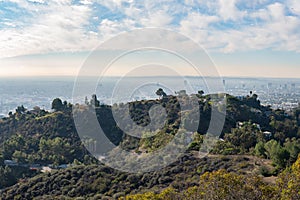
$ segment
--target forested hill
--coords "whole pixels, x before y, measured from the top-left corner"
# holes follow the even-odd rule
[[[169,186],[177,190],[183,190],[199,184],[201,174],[221,169],[226,169],[235,173],[246,174],[250,172],[257,173],[252,175],[276,176],[295,162],[300,151],[300,117],[300,107],[292,111],[273,110],[268,106],[262,106],[259,101],[257,95],[249,95],[243,98],[237,98],[226,94],[226,118],[220,141],[216,144],[211,153],[218,156],[199,160],[187,152],[186,161],[176,163],[160,172],[156,172],[131,176],[105,167],[98,163],[85,148],[77,134],[72,115],[72,110],[74,106],[82,112],[91,112],[95,110],[99,122],[107,137],[114,143],[125,149],[139,153],[144,153],[154,151],[167,143],[177,132],[181,124],[188,131],[193,109],[183,115],[180,111],[180,106],[184,106],[177,101],[179,97],[183,103],[191,98],[196,98],[199,104],[200,122],[198,129],[193,135],[193,140],[189,147],[190,152],[199,150],[210,121],[213,97],[199,92],[199,94],[175,96],[162,95],[161,99],[129,102],[130,114],[132,119],[141,126],[149,125],[150,119],[148,112],[153,105],[161,105],[166,109],[167,119],[163,128],[154,137],[139,139],[125,134],[117,126],[112,114],[112,106],[101,104],[95,95],[83,105],[73,105],[55,98],[52,103],[53,111],[46,111],[36,107],[30,111],[20,105],[13,114],[9,112],[9,116],[0,120],[0,176],[4,178],[0,179],[1,197],[5,198],[28,199],[48,195],[70,197],[85,197],[99,194],[99,197],[127,194],[135,192],[158,191]],[[52,166],[55,170],[50,173],[41,174],[38,169],[33,170],[31,166]],[[244,155],[255,157],[245,159],[243,170],[238,170],[237,164],[243,163]],[[269,164],[263,162],[257,166],[256,158],[270,160]],[[65,169],[56,169],[59,165],[72,164],[72,167]],[[8,166],[4,161],[12,161],[18,166]],[[229,155],[242,155],[235,159]],[[114,107],[124,107],[124,104],[119,104]],[[89,178],[86,185],[81,183]],[[231,162],[226,165],[226,160]],[[222,155],[229,157],[220,157]]]

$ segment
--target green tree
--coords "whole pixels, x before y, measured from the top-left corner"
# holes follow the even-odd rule
[[[261,141],[257,143],[255,147],[255,155],[261,157],[265,157],[263,158],[267,157],[266,154],[266,150],[264,146],[264,143]]]
[[[25,163],[26,161],[27,156],[26,153],[25,153],[21,151],[15,151],[12,156],[12,159],[19,163]]]
[[[273,163],[280,168],[284,168],[286,165],[289,159],[290,155],[290,153],[284,148],[275,140],[271,140],[265,144],[266,153],[268,158],[271,158]]]
[[[157,94],[160,98],[163,97],[163,98],[167,96],[163,89],[161,88],[159,88],[156,92],[156,96]]]
[[[243,149],[248,151],[250,148],[255,146],[257,141],[257,136],[259,132],[258,128],[254,125],[253,125],[249,122],[250,123],[246,123],[240,128],[234,128],[230,134],[226,134],[224,139],[232,143],[233,145],[238,146],[243,148]]]
[[[199,91],[198,92],[198,96],[202,97],[204,93],[204,92],[205,91],[201,90]]]
[[[267,158],[268,158],[272,159],[278,151],[280,148],[280,144],[275,140],[271,140],[269,141],[266,143],[265,143],[264,147],[266,151]]]
[[[64,107],[61,99],[59,98],[55,98],[52,102],[52,107],[50,107],[56,111],[62,111]]]
[[[4,160],[3,155],[0,154],[0,166],[4,165]]]
[[[94,94],[93,93],[92,98],[90,102],[90,106],[91,105],[94,107],[99,107],[100,106],[100,102],[97,98],[96,94]]]
[[[0,167],[0,189],[3,188],[10,186],[16,183],[16,181],[17,181],[10,168],[6,166],[7,167]]]
[[[25,113],[26,110],[24,106],[22,105],[20,106],[18,106],[16,110],[16,113],[21,114]]]
[[[290,164],[295,162],[297,159],[298,155],[300,152],[300,139],[297,140],[296,138],[288,139],[290,138],[286,139],[285,143],[284,144],[284,148],[289,152],[290,156],[290,158],[288,162],[290,163]]]

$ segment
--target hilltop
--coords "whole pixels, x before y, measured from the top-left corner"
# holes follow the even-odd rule
[[[7,177],[0,182],[1,196],[6,199],[14,198],[18,199],[45,198],[55,197],[59,198],[88,197],[98,196],[98,199],[106,196],[115,198],[134,193],[142,193],[150,191],[159,192],[166,188],[171,187],[177,191],[182,191],[195,186],[199,186],[202,175],[208,172],[213,173],[223,168],[228,173],[234,173],[242,177],[247,176],[262,177],[276,176],[296,161],[300,151],[299,108],[289,112],[282,110],[273,110],[268,106],[261,105],[256,94],[252,94],[241,98],[222,93],[226,100],[226,114],[225,123],[219,140],[211,151],[211,155],[204,158],[197,158],[194,153],[199,150],[206,134],[211,117],[212,106],[215,106],[215,96],[198,93],[191,96],[181,92],[179,96],[161,95],[161,99],[136,101],[112,106],[101,104],[95,95],[83,105],[73,105],[55,98],[52,103],[53,111],[46,111],[36,107],[32,110],[26,110],[23,106],[19,106],[14,114],[10,112],[9,116],[0,120],[0,161],[3,165],[0,169],[1,177]],[[189,131],[195,110],[191,109],[184,113],[181,112],[181,107],[187,107],[187,102],[192,98],[196,98],[199,105],[200,124],[193,134],[193,139],[187,152],[176,162],[158,172],[149,172],[142,174],[130,174],[111,169],[102,165],[90,154],[82,143],[77,133],[73,118],[73,111],[89,114],[94,111],[103,130],[112,143],[120,146],[124,149],[141,154],[155,151],[166,144],[176,135],[182,123],[185,130]],[[163,128],[153,137],[139,139],[126,134],[117,125],[113,117],[112,108],[120,109],[128,105],[130,109],[130,116],[138,125],[145,126],[150,123],[149,109],[154,105],[162,105],[166,110],[166,122]],[[39,173],[39,166],[51,166],[53,170],[47,173]],[[16,162],[18,166],[4,166],[4,160]],[[67,169],[55,169],[61,165],[68,165]],[[216,104],[221,111],[223,104]],[[36,165],[37,169],[25,167]],[[273,185],[274,181],[267,183],[261,183]]]

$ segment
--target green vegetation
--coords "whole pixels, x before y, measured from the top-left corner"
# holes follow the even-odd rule
[[[261,199],[269,200],[286,199],[300,199],[300,155],[298,159],[291,168],[287,168],[284,172],[280,174],[278,179],[275,184],[270,184],[266,183],[259,177],[251,175],[247,175],[245,176],[234,173],[229,173],[224,170],[220,170],[213,172],[207,172],[200,176],[199,186],[191,187],[183,191],[179,191],[171,187],[163,190],[159,193],[149,192],[142,194],[129,195],[119,199],[134,200],[167,200],[180,199],[184,200],[205,199],[254,199],[252,200]]]
[[[93,199],[96,195],[100,199],[106,196],[115,198],[133,193],[143,193],[150,191],[157,193],[165,188],[172,187],[178,191],[182,191],[195,186],[200,186],[200,176],[205,173],[225,169],[237,174],[246,175],[250,172],[259,173],[259,167],[264,164],[261,159],[251,156],[209,156],[205,158],[197,158],[196,153],[192,152],[186,154],[182,159],[159,171],[135,174],[124,173],[101,165],[79,165],[63,170],[53,170],[52,172],[38,175],[17,185],[7,188],[3,191],[2,196],[8,199],[14,197],[14,195],[19,194],[19,199],[27,199],[38,198],[49,195],[57,197],[65,196],[70,198],[81,197]],[[244,167],[241,169],[238,163],[243,163]],[[268,165],[266,167],[272,167]]]
[[[154,100],[145,100],[110,106],[102,104],[94,94],[90,101],[86,98],[85,105],[73,105],[57,98],[53,100],[51,113],[36,107],[32,110],[27,110],[22,106],[17,107],[16,112],[0,120],[0,197],[6,199],[22,199],[45,198],[72,199],[76,198],[93,199],[117,198],[134,199],[233,199],[238,196],[243,199],[299,199],[300,169],[299,165],[300,141],[300,107],[292,111],[273,110],[268,106],[261,105],[256,94],[252,94],[240,100],[230,95],[226,95],[227,104],[225,124],[219,140],[213,148],[210,155],[204,158],[197,158],[197,152],[202,144],[210,122],[212,106],[221,111],[222,104],[214,102],[214,95],[206,95],[201,91],[194,95],[187,95],[185,91],[179,91],[176,96],[167,95],[161,88],[155,92],[161,98]],[[101,127],[112,143],[119,145],[124,149],[141,154],[155,151],[166,144],[180,131],[194,131],[193,127],[199,123],[193,119],[201,119],[197,131],[192,133],[193,139],[186,154],[178,161],[157,172],[150,172],[142,174],[130,174],[117,171],[101,165],[88,151],[84,146],[76,132],[73,116],[80,112],[89,126],[88,117],[91,113],[95,112]],[[124,119],[123,109],[129,106],[131,119],[142,127],[154,123],[157,116],[150,116],[149,111],[155,105],[159,105],[166,109],[166,121],[160,130],[151,129],[147,132],[136,132],[148,137],[140,139],[126,134],[117,126],[112,113],[114,109]],[[54,170],[46,173],[42,173],[27,166],[49,166],[53,166]],[[188,107],[190,99],[197,99],[199,106],[199,111]],[[68,169],[56,169],[61,164],[73,164]],[[4,160],[13,161],[16,165],[4,165]],[[266,178],[277,179],[276,183]],[[94,142],[88,137],[86,141]],[[97,131],[91,127],[91,132]]]

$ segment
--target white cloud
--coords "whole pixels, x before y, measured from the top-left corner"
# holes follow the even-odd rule
[[[41,11],[37,14],[38,18],[32,21],[32,24],[19,28],[13,28],[0,30],[0,47],[1,45],[0,54],[3,57],[7,57],[30,54],[35,54],[52,52],[71,51],[80,51],[93,48],[97,39],[93,34],[85,31],[84,26],[88,24],[91,10],[88,6],[70,5],[63,5],[60,3],[67,3],[67,1],[60,1],[59,4],[54,3],[47,7],[40,7]]]
[[[125,19],[121,21],[111,21],[113,20],[104,19],[100,24],[99,28],[99,32],[101,40],[104,41],[113,37],[117,35],[126,31],[128,31],[135,28],[135,23],[133,20]]]
[[[265,49],[284,50],[300,52],[300,17],[288,15],[286,11],[289,5],[276,2],[267,4],[267,0],[263,2],[256,2],[257,9],[249,10],[245,13],[237,9],[236,5],[237,1],[233,0],[219,0],[221,6],[217,13],[219,14],[212,17],[199,14],[196,13],[193,17],[189,16],[181,21],[179,30],[195,39],[208,50],[219,51],[228,53],[238,51],[256,50]],[[226,26],[221,29],[213,25],[219,22],[216,16],[220,16],[220,20],[236,20],[235,26]],[[243,18],[248,18],[248,20],[252,20],[252,22],[245,23]],[[259,3],[263,3],[267,5],[264,6],[259,6]]]
[[[268,11],[267,13],[266,9],[259,9],[257,10],[256,10],[249,14],[249,17],[253,18],[255,20],[265,20],[263,21],[269,20],[270,17]]]
[[[50,0],[49,3],[54,3],[60,5],[71,5],[72,4],[72,0]]]
[[[246,13],[239,10],[236,6],[236,0],[219,0],[219,15],[222,17],[224,21],[231,20],[239,20],[244,17]]]
[[[137,28],[148,27],[157,27],[173,29],[186,35],[198,42],[204,47],[209,50],[215,51],[230,52],[244,50],[252,50],[268,48],[281,50],[300,51],[300,3],[295,0],[288,0],[284,3],[273,2],[269,0],[256,0],[242,4],[243,0],[213,0],[209,1],[199,0],[186,0],[182,2],[176,2],[168,0],[155,1],[149,0],[142,1],[136,0],[81,0],[76,4],[71,0],[8,0],[17,4],[26,11],[30,12],[32,16],[24,16],[20,21],[1,19],[0,25],[5,25],[0,31],[0,56],[4,57],[52,52],[73,51],[80,51],[92,49],[100,42],[126,31]],[[95,13],[95,2],[109,9],[111,14]],[[96,27],[91,30],[91,26]],[[32,2],[40,2],[38,4]]]
[[[80,3],[84,5],[92,5],[93,3],[93,1],[91,0],[80,0]]]
[[[194,12],[189,14],[186,18],[181,21],[180,24],[179,31],[184,34],[196,41],[201,43],[201,44],[207,48],[210,46],[207,44],[208,34],[209,36],[208,30],[210,25],[219,21],[220,21],[219,17],[215,16],[204,15]]]
[[[275,3],[270,5],[269,4],[268,9],[270,16],[271,17],[275,20],[281,20],[283,16],[284,17],[285,16],[284,13],[285,6],[283,4],[279,3]]]
[[[300,7],[299,0],[287,0],[287,1],[286,5],[287,4],[290,11],[294,14],[300,16]]]
[[[8,21],[6,21],[2,22],[3,25],[12,27],[16,27],[16,24],[12,22]]]
[[[46,2],[43,0],[27,0],[27,1],[35,3],[42,3],[42,4]]]
[[[134,3],[134,0],[96,0],[93,2],[95,2],[110,9],[112,11],[118,10],[119,9],[123,9],[122,7],[122,3],[127,3],[131,4]]]
[[[152,14],[148,14],[150,15],[146,16],[140,20],[140,22],[143,26],[148,27],[168,27],[170,24],[172,20],[172,17],[165,12],[163,11],[159,11]]]
[[[181,26],[182,30],[183,28],[183,33],[185,29],[191,29],[189,28],[196,29],[201,29],[206,28],[212,23],[214,23],[220,21],[219,17],[215,16],[205,15],[200,14],[202,13],[191,12],[193,13],[189,13],[187,17],[180,22]]]

